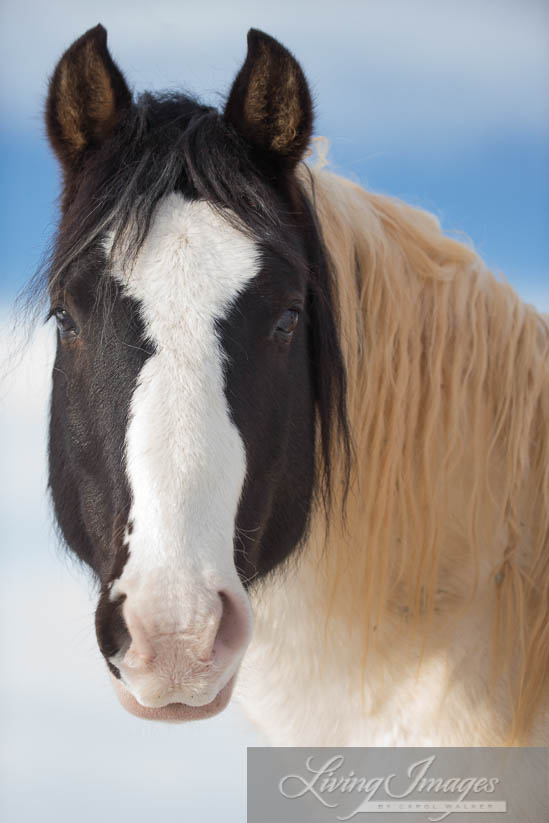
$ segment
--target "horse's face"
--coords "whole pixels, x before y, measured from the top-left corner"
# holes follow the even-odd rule
[[[293,170],[311,135],[311,107],[305,80],[295,60],[273,40],[257,33],[250,38],[248,58],[233,87],[223,118],[227,128],[240,135],[267,201],[286,214],[286,252],[266,243],[198,195],[184,174],[157,200],[137,255],[128,258],[124,232],[115,240],[116,222],[76,253],[62,276],[51,278],[50,295],[59,330],[53,381],[50,438],[50,483],[57,519],[68,546],[93,569],[101,585],[96,617],[97,638],[123,705],[140,716],[174,720],[208,716],[224,707],[251,634],[252,618],[246,588],[291,555],[306,531],[315,481],[315,415],[320,402],[317,375],[311,356],[311,328],[318,323],[307,264],[311,230],[297,216]],[[58,244],[63,248],[85,205],[108,196],[96,182],[98,171],[123,161],[116,138],[133,106],[123,79],[107,52],[103,29],[96,28],[75,43],[59,63],[51,83],[48,110],[49,136],[62,162],[66,178],[65,211]],[[271,89],[274,77],[283,88],[273,100]],[[335,333],[328,313],[328,338]]]

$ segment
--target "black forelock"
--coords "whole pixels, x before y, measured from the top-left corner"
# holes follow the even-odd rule
[[[190,198],[207,200],[229,220],[248,232],[256,240],[287,258],[300,258],[299,252],[288,235],[288,227],[294,223],[292,204],[281,193],[285,188],[283,179],[274,180],[271,186],[251,158],[249,147],[218,111],[182,94],[157,94],[145,93],[138,98],[119,130],[99,147],[86,152],[74,174],[67,180],[62,199],[62,216],[56,240],[49,258],[37,274],[29,290],[29,303],[38,302],[53,288],[64,288],[70,280],[74,262],[84,253],[94,248],[107,232],[114,232],[114,245],[123,243],[125,257],[135,258],[149,230],[156,206],[162,198],[176,190]]]

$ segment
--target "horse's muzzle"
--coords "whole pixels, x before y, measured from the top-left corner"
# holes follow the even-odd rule
[[[138,592],[128,593],[120,606],[125,632],[120,647],[114,655],[106,656],[112,672],[117,695],[124,708],[142,718],[172,721],[180,721],[204,718],[220,712],[229,702],[238,669],[251,636],[252,616],[248,599],[244,591],[213,591],[197,586],[178,599],[163,597],[141,599]]]

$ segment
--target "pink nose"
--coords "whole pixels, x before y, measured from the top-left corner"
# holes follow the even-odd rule
[[[137,612],[132,608],[131,600],[126,601],[123,608],[123,615],[131,640],[130,646],[123,661],[131,667],[149,666],[153,664],[164,646],[173,647],[180,646],[185,653],[206,664],[222,665],[226,658],[231,656],[245,638],[246,621],[238,605],[222,591],[212,602],[208,613],[200,617],[184,629],[175,629],[148,633],[144,623]]]
[[[120,672],[122,684],[143,707],[157,708],[175,704],[205,707],[213,701],[235,675],[251,635],[251,612],[245,595],[234,594],[224,591],[209,595],[203,592],[196,599],[194,609],[182,609],[179,615],[173,603],[168,607],[164,602],[155,608],[151,602],[145,605],[129,595],[123,603],[122,612],[130,640],[113,661]]]

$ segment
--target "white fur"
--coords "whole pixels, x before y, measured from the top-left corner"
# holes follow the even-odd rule
[[[120,579],[112,586],[111,598],[127,594],[127,603],[148,636],[184,633],[195,659],[207,652],[218,617],[214,601],[217,591],[228,591],[250,615],[246,593],[238,578],[233,560],[233,539],[235,518],[246,471],[245,449],[241,438],[231,419],[224,390],[223,355],[216,333],[215,320],[225,316],[238,295],[258,272],[258,252],[253,242],[226,222],[213,208],[204,202],[190,202],[174,192],[159,205],[151,229],[131,271],[123,271],[113,260],[113,274],[129,296],[139,301],[147,337],[156,352],[144,363],[131,403],[126,442],[126,467],[132,496],[130,554]],[[179,692],[170,699],[199,705],[209,701],[238,668],[239,658],[235,657],[230,668],[218,673],[217,679],[198,688],[196,682],[179,683]],[[146,705],[154,705],[154,695],[144,693],[145,686],[134,683],[133,694]]]
[[[510,720],[508,695],[504,684],[494,689],[491,680],[491,616],[496,593],[486,572],[477,596],[467,613],[440,618],[435,641],[422,647],[422,638],[400,616],[387,617],[377,629],[375,645],[369,651],[365,670],[362,626],[357,622],[355,632],[349,630],[349,603],[336,602],[329,618],[325,612],[329,598],[320,560],[314,545],[308,545],[290,569],[266,580],[252,596],[255,623],[253,637],[239,674],[237,695],[250,717],[274,746],[470,746],[503,745]],[[549,714],[537,722],[528,745],[545,745],[549,734]]]

